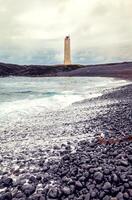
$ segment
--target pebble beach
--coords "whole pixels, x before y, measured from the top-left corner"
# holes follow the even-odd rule
[[[74,121],[75,132],[72,133],[72,136],[80,137],[80,131],[84,132],[79,141],[74,137],[65,143],[57,143],[51,148],[42,149],[39,145],[37,148],[33,148],[29,151],[28,146],[19,153],[14,158],[12,153],[6,149],[6,143],[4,136],[1,136],[1,140],[0,173],[0,200],[82,200],[132,200],[132,141],[123,139],[124,138],[130,136],[131,138],[132,130],[132,84],[116,88],[108,92],[101,96],[88,100],[81,101],[82,110],[86,117],[81,121],[77,123]],[[89,109],[94,110],[96,107],[96,116],[93,115],[91,120]],[[93,132],[92,136],[88,138],[85,134],[87,132]],[[105,138],[106,142],[100,142],[99,140],[100,136]],[[78,106],[77,103],[74,104],[74,112]],[[10,141],[10,134],[6,139]],[[6,162],[9,166],[4,167]],[[108,102],[104,104],[105,100]],[[106,141],[113,141],[110,143]]]

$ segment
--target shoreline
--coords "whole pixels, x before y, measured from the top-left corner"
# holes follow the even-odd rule
[[[55,145],[51,155],[51,159],[47,160],[46,152],[41,149],[37,152],[32,152],[34,155],[34,159],[28,158],[28,152],[24,152],[27,154],[27,160],[21,161],[21,156],[13,163],[20,167],[11,168],[10,172],[4,172],[0,171],[0,200],[10,199],[17,200],[43,200],[62,199],[69,200],[67,199],[82,200],[117,200],[132,199],[132,145],[131,141],[122,141],[121,143],[107,144],[100,144],[98,140],[94,138],[91,142],[86,139],[80,141],[76,146],[73,152],[71,141],[60,146]],[[103,133],[106,139],[113,138],[122,138],[125,136],[132,134],[132,130],[131,126],[132,122],[132,84],[121,87],[94,99],[95,101],[95,105],[105,100],[108,102],[112,100],[111,104],[106,104],[99,113],[99,115],[92,119],[92,122],[89,121],[85,123],[92,123],[92,128],[98,126],[101,132],[96,132],[95,137],[99,134]],[[87,100],[82,103],[89,105],[90,100]],[[104,113],[104,108],[107,111]],[[0,163],[3,162],[1,158]]]

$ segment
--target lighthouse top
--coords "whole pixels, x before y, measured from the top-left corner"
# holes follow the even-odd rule
[[[66,36],[65,39],[70,39],[70,36]]]

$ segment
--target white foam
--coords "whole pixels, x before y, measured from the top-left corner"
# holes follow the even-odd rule
[[[44,91],[48,91],[47,88],[49,87],[51,92],[52,92],[54,87],[56,93],[56,90],[58,94],[53,95],[40,98],[40,94],[35,96],[33,99],[34,96],[30,94],[27,98],[13,101],[0,103],[0,118],[9,117],[9,116],[14,118],[15,116],[18,117],[35,113],[35,112],[53,110],[62,109],[72,104],[73,103],[87,99],[97,97],[102,95],[102,91],[105,89],[112,88],[124,85],[131,83],[130,82],[123,80],[118,80],[111,78],[107,79],[107,78],[88,78],[84,77],[86,78],[65,78],[61,80],[56,81],[57,79],[50,78],[46,79],[44,86]],[[40,92],[40,82],[37,87],[37,84],[36,87],[36,92],[38,87]],[[43,91],[42,84],[41,85],[41,89],[43,93]],[[24,85],[23,83],[23,87],[25,87]]]
[[[74,102],[83,100],[84,98],[83,96],[75,95],[68,95],[63,94],[65,95],[56,95],[51,97],[35,99],[27,99],[10,102],[6,102],[1,104],[0,109],[0,111],[2,115],[20,112],[24,114],[24,113],[35,112],[35,110],[39,110],[38,111],[43,109],[54,110],[63,108],[73,103]]]
[[[93,98],[103,95],[102,94],[105,89],[109,89],[128,84],[131,82],[127,81],[110,78],[101,78],[97,77],[95,78],[91,77],[75,78],[46,78],[48,79],[43,78],[37,79],[39,78],[30,78],[28,81],[28,78],[16,78],[11,80],[15,83],[19,89],[19,83],[23,89],[28,91],[33,90],[33,96],[30,92],[27,96],[23,98],[23,93],[21,98],[17,98],[17,93],[15,99],[8,102],[0,102],[0,123],[1,125],[0,130],[4,131],[6,126],[8,128],[10,125],[10,133],[12,133],[12,127],[18,127],[22,123],[28,123],[28,120],[33,117],[36,120],[38,120],[38,116],[44,118],[45,114],[44,113],[55,111],[62,109],[76,102],[83,101],[81,100]],[[11,86],[11,89],[8,87],[12,84],[8,85],[7,89],[5,85],[5,91],[7,90],[9,93],[12,89],[14,92],[14,86]],[[23,131],[25,127],[23,126],[21,131]],[[42,95],[48,93],[49,91],[49,95]],[[34,82],[38,80],[37,84]],[[29,88],[31,84],[33,87]],[[53,121],[53,119],[47,121]],[[7,82],[9,81],[7,77]],[[6,80],[6,78],[2,80]],[[25,83],[26,80],[26,85]],[[34,90],[35,87],[35,92]]]

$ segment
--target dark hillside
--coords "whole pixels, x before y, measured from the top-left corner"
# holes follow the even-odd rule
[[[4,77],[5,76],[40,76],[44,77],[55,76],[94,76],[111,77],[115,77],[131,79],[132,81],[132,62],[125,62],[123,63],[113,63],[109,64],[91,65],[70,65],[66,66],[62,65],[54,65],[50,66],[44,65],[20,65],[12,64],[0,63],[0,76]]]

